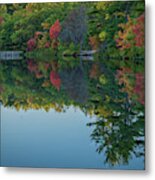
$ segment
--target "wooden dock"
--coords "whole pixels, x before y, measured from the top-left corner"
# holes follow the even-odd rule
[[[21,54],[24,52],[20,51],[0,51],[0,60],[18,60],[22,59],[22,58]]]

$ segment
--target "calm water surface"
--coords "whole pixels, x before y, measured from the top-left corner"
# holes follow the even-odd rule
[[[145,3],[142,1],[124,2],[119,2],[66,3],[18,4],[0,5],[0,40],[0,93],[1,115],[1,162],[2,166],[42,167],[63,168],[130,169],[144,169],[145,145],[145,43],[144,39]]]
[[[58,113],[51,109],[48,113],[43,110],[29,110],[26,112],[21,109],[18,113],[15,109],[2,107],[1,110],[2,114],[1,115],[2,119],[1,123],[2,127],[1,146],[2,154],[1,154],[3,166],[23,166],[38,167],[79,168],[100,168],[107,169],[105,168],[118,169],[144,169],[144,157],[137,158],[133,155],[129,161],[128,165],[117,165],[113,166],[104,163],[106,157],[103,152],[101,155],[96,152],[96,147],[95,143],[91,140],[90,135],[93,129],[94,128],[86,127],[86,123],[94,121],[95,118],[91,118],[87,116],[82,112],[78,109],[71,107],[64,113]]]

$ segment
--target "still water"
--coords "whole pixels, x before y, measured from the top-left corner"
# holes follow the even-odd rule
[[[78,109],[71,107],[64,113],[58,113],[51,109],[48,113],[43,110],[29,110],[26,112],[21,109],[18,113],[15,109],[2,107],[1,110],[1,131],[1,148],[2,166],[20,166],[37,167],[70,168],[83,168],[124,169],[144,169],[144,157],[137,158],[132,154],[131,158],[128,164],[124,165],[118,165],[112,166],[104,162],[106,158],[105,153],[99,154],[96,151],[96,147],[95,143],[91,140],[90,135],[93,129],[85,125],[89,122],[91,122],[95,119],[87,116],[82,112]]]
[[[0,92],[1,114],[1,162],[2,166],[69,168],[125,169],[144,170],[145,145],[145,45],[144,41],[145,27],[145,3],[141,1],[125,2],[119,2],[66,3],[18,4],[0,5],[0,48]]]
[[[144,74],[138,70],[142,71],[143,65],[131,60],[126,62],[122,60],[110,59],[108,60],[104,59],[102,53],[90,58],[81,59],[70,57],[66,59],[56,59],[56,56],[51,60],[51,54],[44,56],[44,52],[40,59],[34,58],[29,58],[21,60],[0,61],[0,81],[1,119],[1,162],[2,166],[14,166],[66,168],[90,168],[113,169],[144,169],[144,158],[145,130],[144,125],[145,121],[144,102]]]

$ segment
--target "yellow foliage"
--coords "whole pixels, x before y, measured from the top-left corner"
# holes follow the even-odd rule
[[[97,2],[96,7],[97,10],[105,10],[114,2],[109,2],[105,1],[103,2]]]
[[[112,116],[112,112],[113,113],[111,109],[110,109],[105,106],[99,106],[97,109],[98,112],[101,117],[102,115],[106,118],[110,116],[111,114]]]

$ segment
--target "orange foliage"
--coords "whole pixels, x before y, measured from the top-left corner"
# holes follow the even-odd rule
[[[118,37],[116,39],[117,48],[118,46],[121,50],[128,49],[135,46],[138,47],[144,47],[144,15],[143,13],[142,15],[135,19],[131,19],[128,15],[128,22],[125,24],[119,24],[119,26],[120,28],[121,26],[122,30],[118,32]]]
[[[100,73],[100,69],[98,64],[93,64],[90,71],[89,76],[90,78],[94,78],[95,79],[99,77]]]
[[[99,46],[99,40],[97,36],[95,35],[90,37],[89,38],[89,43],[93,50],[97,50]]]
[[[141,73],[136,73],[136,74],[132,72],[133,71],[129,68],[124,67],[119,70],[117,70],[116,78],[118,79],[118,83],[121,85],[125,85],[124,86],[121,90],[123,92],[129,93],[128,94],[129,98],[134,98],[133,95],[135,95],[135,99],[139,101],[143,106],[144,104],[145,95],[144,90],[145,86],[144,85],[144,75]]]
[[[133,78],[133,73],[131,69],[126,67],[123,67],[119,70],[117,70],[116,79],[117,77],[119,85],[124,85],[124,87],[120,90],[123,92],[129,93],[128,94],[129,98],[132,97],[133,93],[133,85],[130,81],[131,78]]]

